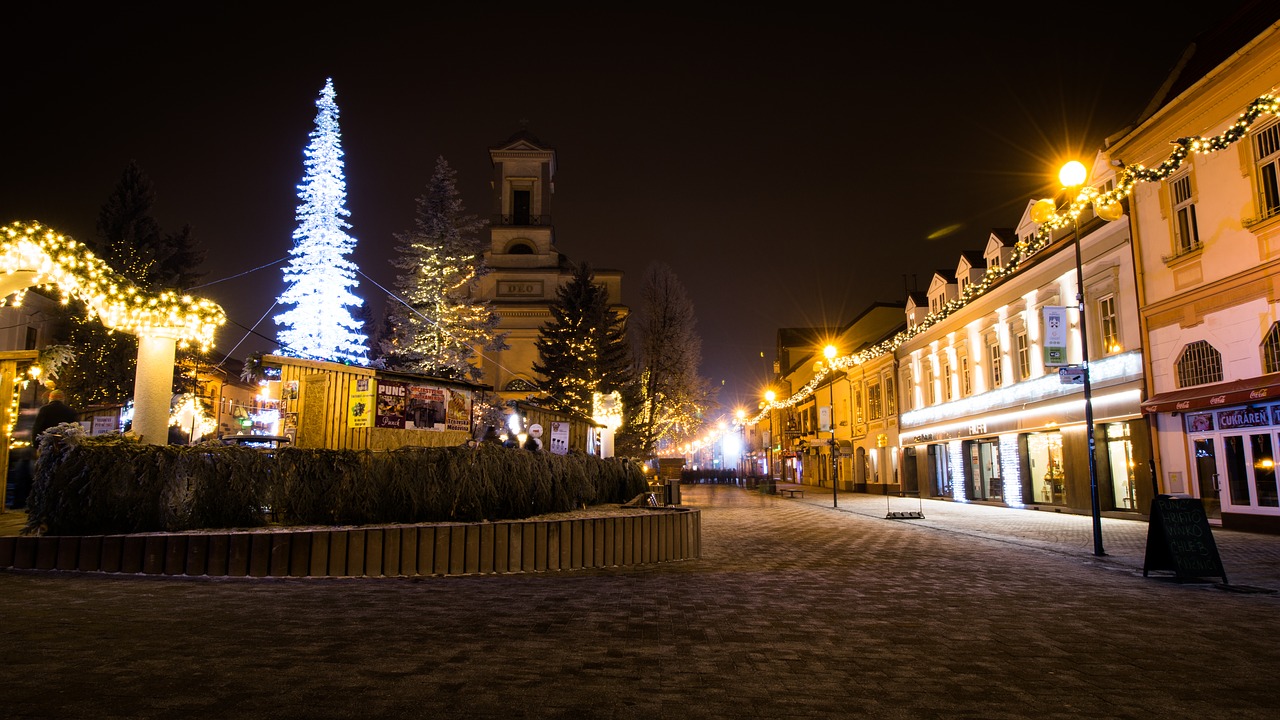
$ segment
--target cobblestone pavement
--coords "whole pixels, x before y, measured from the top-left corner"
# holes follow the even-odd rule
[[[703,558],[642,568],[423,579],[207,579],[0,571],[0,698],[6,718],[1147,718],[1274,718],[1278,711],[1280,592],[1280,544],[1273,537],[1214,530],[1235,593],[1212,582],[1183,582],[1141,573],[1146,523],[1105,518],[1102,526],[1107,557],[1094,558],[1089,517],[893,498],[924,510],[923,520],[888,520],[886,499],[842,493],[835,509],[829,495],[784,500],[729,486],[684,486],[683,503],[702,510]]]

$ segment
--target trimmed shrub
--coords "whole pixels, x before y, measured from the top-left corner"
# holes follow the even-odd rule
[[[286,525],[346,525],[517,519],[599,503],[623,503],[647,489],[639,462],[621,458],[602,459],[577,453],[564,456],[515,450],[488,443],[440,448],[405,448],[386,452],[284,448],[269,451],[216,444],[192,446],[146,446],[118,435],[89,437],[76,425],[66,424],[41,436],[26,531],[53,534],[106,534],[246,527],[275,522]]]

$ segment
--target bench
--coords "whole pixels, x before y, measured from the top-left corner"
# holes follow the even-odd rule
[[[778,487],[777,492],[781,495],[791,498],[800,497],[804,497],[805,489],[801,487]]]

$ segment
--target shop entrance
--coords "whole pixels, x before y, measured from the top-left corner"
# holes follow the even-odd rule
[[[944,451],[946,446],[934,444],[927,446],[927,455],[932,497],[952,497],[953,492],[951,479],[948,467],[948,453]]]
[[[1194,440],[1194,453],[1195,469],[1199,493],[1208,517],[1217,519],[1221,518],[1221,503],[1219,497],[1220,488],[1215,449],[1215,442],[1213,438],[1206,438]]]
[[[1000,473],[1000,453],[998,443],[993,440],[982,440],[968,443],[968,478],[967,497],[973,500],[1001,500],[1003,496],[1003,488]]]

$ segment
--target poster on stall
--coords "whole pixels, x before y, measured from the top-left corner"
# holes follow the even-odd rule
[[[295,379],[284,382],[282,387],[281,400],[284,401],[293,401],[299,399],[299,381]]]
[[[352,428],[372,428],[375,411],[375,398],[374,385],[376,381],[371,377],[354,378],[351,382],[351,389],[349,397],[348,425]]]
[[[375,428],[384,428],[403,429],[405,425],[405,411],[406,387],[404,383],[377,381]]]
[[[567,454],[569,445],[569,424],[566,422],[550,422],[549,447],[549,452],[556,454],[563,455]]]
[[[447,426],[449,430],[457,430],[468,431],[471,427],[470,419],[471,413],[470,397],[467,392],[456,390],[449,390],[449,396],[447,418]]]
[[[407,387],[405,413],[405,429],[443,430],[445,426],[445,407],[447,392],[444,388],[415,385]]]
[[[99,435],[117,431],[119,424],[118,419],[113,416],[94,416],[92,419],[91,435]]]

